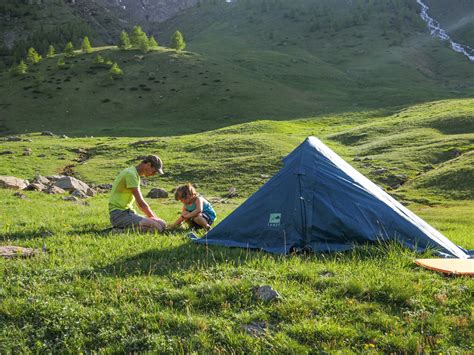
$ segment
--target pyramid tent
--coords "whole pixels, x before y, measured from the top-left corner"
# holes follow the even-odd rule
[[[309,137],[283,160],[284,167],[255,193],[225,219],[203,237],[194,241],[202,244],[259,249],[274,253],[287,253],[293,250],[308,248],[316,252],[349,250],[357,244],[394,240],[414,250],[421,251],[428,249],[436,249],[441,255],[466,259],[473,254],[456,245],[365,177],[315,137]]]

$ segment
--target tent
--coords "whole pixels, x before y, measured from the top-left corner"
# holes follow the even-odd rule
[[[283,160],[284,165],[282,169],[232,213],[200,239],[194,239],[197,243],[264,250],[273,253],[285,254],[293,250],[308,249],[318,252],[349,250],[357,244],[394,240],[409,248],[419,251],[434,249],[444,256],[466,259],[474,254],[456,245],[389,195],[381,188],[365,177],[315,137],[309,137]]]

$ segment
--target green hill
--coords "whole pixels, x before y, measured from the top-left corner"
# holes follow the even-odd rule
[[[182,30],[188,43],[187,52],[177,54],[164,48],[144,55],[138,52],[100,49],[102,55],[119,63],[125,74],[121,81],[109,81],[107,70],[91,68],[94,55],[80,55],[68,61],[67,69],[59,69],[56,64],[58,58],[46,59],[31,69],[26,76],[14,78],[3,72],[0,90],[3,134],[47,129],[72,135],[135,135],[139,136],[181,134],[203,131],[258,119],[283,120],[365,110],[381,110],[387,112],[415,103],[472,95],[474,66],[427,33],[424,23],[417,16],[417,7],[400,2],[400,8],[378,4],[363,6],[359,3],[329,6],[326,2],[316,6],[313,2],[301,0],[292,5],[282,2],[239,2],[235,4],[201,5],[156,28],[158,42],[166,45],[171,33],[178,29]]]

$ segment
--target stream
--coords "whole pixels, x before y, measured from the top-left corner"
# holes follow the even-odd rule
[[[460,44],[453,41],[443,28],[441,28],[439,23],[428,15],[429,7],[421,0],[417,0],[417,2],[421,7],[421,11],[420,16],[428,25],[431,35],[439,37],[442,41],[449,41],[451,48],[456,52],[464,54],[471,62],[474,62],[474,49],[469,46]]]

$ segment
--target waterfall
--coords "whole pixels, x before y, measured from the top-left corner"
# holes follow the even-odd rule
[[[474,62],[474,49],[466,45],[462,45],[453,41],[443,28],[441,28],[439,23],[428,15],[429,7],[421,0],[417,0],[417,2],[421,7],[421,11],[420,16],[428,25],[431,35],[439,37],[442,41],[449,41],[451,48],[456,52],[464,54],[472,62]]]

